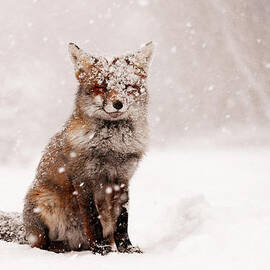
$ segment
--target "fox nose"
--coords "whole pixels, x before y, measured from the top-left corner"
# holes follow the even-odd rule
[[[113,103],[113,107],[118,110],[119,110],[123,107],[123,103],[120,101],[118,100]]]

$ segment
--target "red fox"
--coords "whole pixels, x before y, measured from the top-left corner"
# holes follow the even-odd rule
[[[106,254],[111,251],[115,243],[118,252],[141,252],[139,248],[132,245],[128,235],[128,216],[129,182],[140,160],[145,152],[148,138],[147,123],[147,113],[148,95],[146,81],[153,50],[153,42],[146,44],[136,52],[113,58],[97,57],[87,54],[73,43],[69,43],[69,52],[75,68],[75,75],[79,83],[75,101],[75,108],[72,115],[62,130],[53,137],[46,148],[38,167],[35,179],[26,196],[23,214],[23,223],[25,231],[26,240],[31,246],[56,252],[64,252],[74,250],[90,250],[94,253]]]

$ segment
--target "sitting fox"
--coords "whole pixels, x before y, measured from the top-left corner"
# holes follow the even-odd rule
[[[74,250],[90,250],[95,253],[105,254],[111,251],[115,243],[118,252],[140,252],[139,248],[132,246],[128,234],[128,220],[129,182],[136,168],[146,149],[148,133],[147,128],[147,111],[148,97],[146,81],[154,44],[149,42],[136,52],[113,58],[97,57],[87,54],[73,43],[69,44],[70,56],[75,68],[75,75],[79,83],[75,101],[75,108],[72,115],[65,125],[62,131],[54,136],[46,148],[38,167],[36,177],[26,196],[23,214],[23,223],[27,241],[31,246],[56,252],[62,252]]]

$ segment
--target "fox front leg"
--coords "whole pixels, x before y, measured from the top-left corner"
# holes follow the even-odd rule
[[[142,252],[138,247],[134,247],[131,243],[128,233],[128,201],[121,205],[121,211],[119,216],[117,220],[116,229],[114,236],[115,243],[119,252],[126,253],[134,253],[134,252],[138,253],[142,253]],[[124,193],[123,192],[122,197],[123,195],[128,193]],[[128,195],[125,196],[128,198]]]
[[[91,192],[91,186],[84,182],[74,184],[74,187],[77,194],[77,198],[79,206],[84,231],[89,243],[91,251],[94,253],[100,253],[101,255],[105,255],[111,251],[111,247],[105,244],[105,240],[103,237],[103,231],[101,223],[98,217],[98,212],[94,200],[93,195]]]

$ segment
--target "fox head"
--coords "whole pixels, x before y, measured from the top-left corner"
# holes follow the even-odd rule
[[[76,109],[87,117],[114,121],[124,119],[137,117],[141,114],[145,113],[148,100],[146,81],[153,50],[153,43],[149,42],[136,52],[123,55],[119,57],[115,57],[109,58],[98,56],[89,55],[73,43],[69,43],[69,53],[75,69],[75,75],[79,83],[79,87],[76,100]]]

